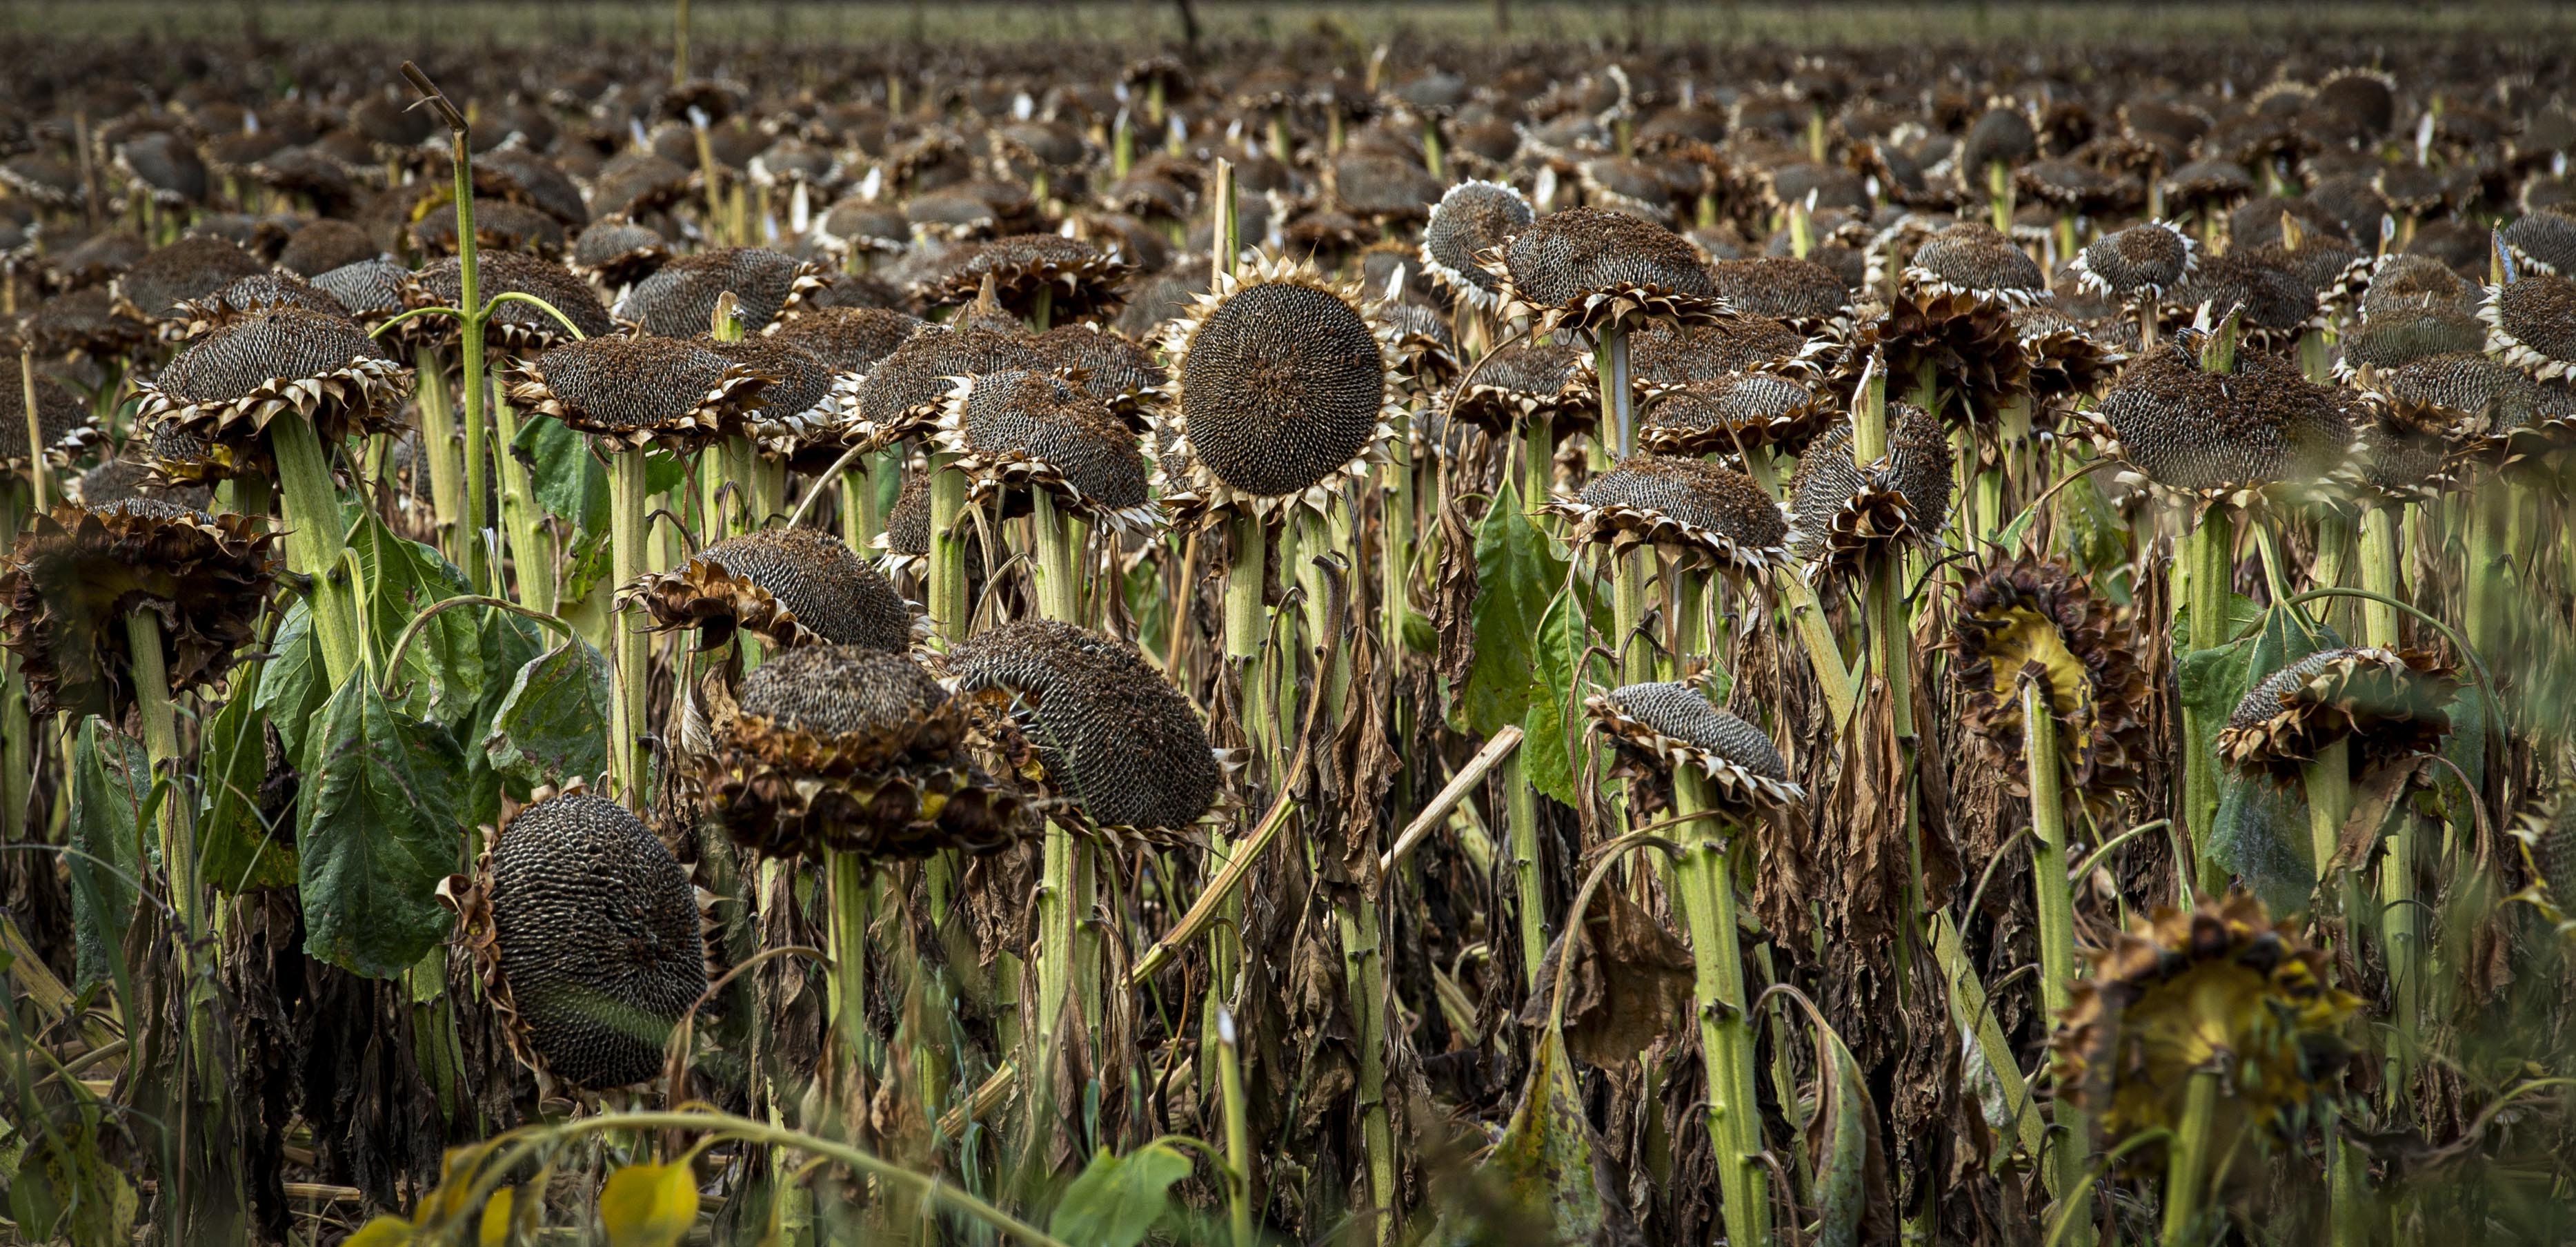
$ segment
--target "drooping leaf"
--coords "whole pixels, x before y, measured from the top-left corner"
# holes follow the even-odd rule
[[[1576,778],[1582,771],[1579,752],[1584,732],[1583,694],[1575,692],[1580,687],[1609,681],[1608,665],[1596,656],[1587,664],[1584,656],[1594,636],[1606,634],[1611,624],[1585,587],[1579,584],[1557,595],[1549,604],[1537,627],[1524,727],[1527,737],[1522,747],[1524,777],[1541,793],[1567,806],[1576,804]]]
[[[64,1242],[76,1247],[129,1247],[140,1202],[131,1182],[108,1157],[101,1144],[94,1108],[84,1105],[69,1113],[53,1115],[48,1128],[32,1140],[9,1187],[7,1208],[18,1231],[11,1241]]]
[[[539,504],[547,513],[586,531],[601,532],[607,530],[610,495],[607,473],[589,447],[588,438],[547,415],[523,414],[510,451],[529,467],[531,486]]]
[[[295,884],[297,868],[289,827],[270,828],[261,816],[260,790],[267,777],[266,715],[256,708],[252,689],[245,687],[228,699],[204,730],[202,752],[205,809],[197,826],[204,880],[226,894]]]
[[[1840,1036],[1819,1018],[1815,1022],[1815,1060],[1820,1079],[1817,1112],[1809,1125],[1808,1144],[1819,1214],[1818,1242],[1830,1247],[1854,1247],[1863,1242],[1896,1242],[1892,1196],[1875,1106],[1864,1073]]]
[[[148,755],[140,744],[106,728],[96,716],[84,718],[74,746],[69,814],[67,867],[70,875],[78,984],[83,986],[108,980],[138,898],[133,881],[142,876],[148,802],[154,780]]]
[[[1169,1188],[1192,1172],[1192,1161],[1169,1145],[1156,1143],[1117,1157],[1104,1149],[1095,1153],[1087,1167],[1069,1186],[1048,1221],[1049,1233],[1076,1247],[1136,1247],[1169,1209]]]
[[[685,1163],[630,1165],[609,1175],[598,1202],[601,1225],[610,1247],[674,1247],[688,1232],[696,1220],[700,1200],[692,1168]]]
[[[1674,1019],[1689,1016],[1693,1007],[1692,955],[1682,941],[1617,889],[1601,889],[1580,931],[1558,936],[1522,1014],[1525,1024],[1543,1024],[1553,1007],[1555,975],[1567,972],[1564,1035],[1569,1054],[1591,1066],[1616,1067],[1630,1061],[1669,1029]]]
[[[1459,700],[1459,713],[1467,730],[1488,737],[1506,725],[1524,721],[1529,703],[1533,652],[1542,617],[1564,582],[1567,562],[1553,539],[1528,519],[1516,488],[1506,484],[1477,530],[1474,551],[1477,568],[1476,595],[1470,613],[1474,644],[1473,662]]]
[[[520,667],[480,744],[495,771],[529,784],[549,783],[575,776],[596,776],[606,767],[606,725],[612,689],[610,665],[603,654],[576,636]]]
[[[1435,1247],[1482,1247],[1506,1244],[1546,1244],[1555,1247],[1589,1247],[1609,1241],[1612,1221],[1595,1161],[1592,1132],[1564,1045],[1554,1035],[1544,1035],[1536,1050],[1523,1095],[1504,1134],[1479,1167],[1472,1201],[1444,1216],[1428,1238]]]
[[[437,881],[460,868],[464,829],[459,803],[468,772],[463,752],[444,727],[403,715],[366,679],[351,679],[332,697],[313,729],[298,800],[298,846],[308,954],[368,977],[390,978],[415,963],[447,931],[451,919],[433,896]]]
[[[469,824],[498,825],[500,798],[505,787],[513,798],[524,800],[528,794],[528,783],[498,772],[483,746],[515,684],[515,675],[545,652],[551,634],[542,625],[510,611],[480,610],[483,663],[487,677],[475,711],[452,733],[467,752],[471,807],[466,811]]]
[[[2273,909],[2285,912],[2303,908],[2314,883],[2304,801],[2266,780],[2246,779],[2221,764],[2217,772],[2219,800],[2208,847],[2209,859],[2238,876]],[[2321,649],[2341,644],[2331,629],[2302,620],[2287,608],[2275,608],[2253,616],[2256,631],[2222,647],[2186,652],[2177,664],[2178,687],[2192,733],[2184,745],[2214,759],[2217,737],[2246,694],[2269,675]]]
[[[273,657],[263,662],[254,707],[277,727],[288,757],[302,758],[308,726],[331,692],[307,602],[299,598],[287,608],[272,642]]]
[[[365,580],[366,625],[374,653],[387,662],[404,633],[435,603],[473,592],[464,574],[431,547],[398,536],[370,513],[350,537]],[[469,716],[481,693],[485,677],[480,630],[472,609],[448,609],[427,621],[404,653],[400,682],[405,713],[455,726]]]

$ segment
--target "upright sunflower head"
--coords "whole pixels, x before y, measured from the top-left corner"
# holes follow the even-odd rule
[[[2062,1094],[2100,1116],[2110,1143],[2150,1129],[2179,1127],[2190,1079],[2196,1071],[2216,1069],[2222,1081],[2220,1139],[2234,1139],[2247,1127],[2278,1140],[2296,1135],[2308,1111],[2334,1095],[2334,1082],[2349,1052],[2342,1029],[2362,1001],[2325,985],[2326,954],[2308,943],[2291,924],[2272,924],[2261,902],[2242,892],[2203,902],[2188,911],[2165,907],[2135,921],[2110,946],[2090,955],[2093,973],[2078,982],[2051,1042],[2055,1077]]]
[[[1688,767],[1710,780],[1712,796],[1720,806],[1740,812],[1801,808],[1807,800],[1803,788],[1789,781],[1786,764],[1770,739],[1757,727],[1711,703],[1698,686],[1682,682],[1653,682],[1629,685],[1590,696],[1585,703],[1592,730],[1611,738],[1626,759],[1652,773]]]
[[[1113,834],[1134,833],[1150,841],[1167,842],[1190,830],[1218,802],[1224,769],[1188,701],[1131,644],[1059,621],[1022,619],[976,635],[952,649],[942,663],[956,694],[996,736],[1027,746],[1016,763],[1025,778],[1040,785],[1086,826]]]
[[[1670,229],[1624,213],[1599,208],[1573,208],[1539,218],[1484,260],[1486,271],[1502,281],[1506,313],[1534,315],[1538,334],[1564,327],[1590,331],[1657,320],[1708,321],[1733,314],[1693,247]]]
[[[1964,694],[1963,722],[2010,774],[2015,791],[2027,791],[2023,685],[2036,681],[2059,728],[2062,754],[2074,787],[2092,797],[2136,785],[2141,765],[2154,753],[2144,722],[2152,692],[2137,659],[2140,643],[2115,606],[2061,561],[2021,557],[1991,564],[1965,583],[1947,647],[1959,657],[1958,683]]]
[[[774,648],[827,644],[895,651],[905,650],[923,625],[882,574],[837,537],[811,528],[767,529],[716,542],[673,571],[645,576],[633,589],[661,630],[696,627],[702,650],[722,646],[737,629],[750,631]]]
[[[1758,575],[1786,561],[1791,538],[1787,517],[1748,475],[1703,459],[1642,454],[1629,457],[1585,484],[1578,494],[1549,501],[1544,509],[1572,520],[1576,541],[1597,541],[1623,551],[1644,543],[1672,550],[1738,575]]]
[[[737,696],[709,683],[711,751],[699,764],[709,808],[737,841],[762,852],[784,855],[833,850],[884,858],[920,857],[949,847],[988,852],[1020,835],[1018,796],[993,782],[968,756],[970,728],[965,711],[924,668],[904,653],[816,644],[785,651],[744,676]]]
[[[1056,373],[1009,370],[958,380],[943,410],[934,439],[941,449],[958,456],[952,468],[968,475],[970,497],[1002,497],[1006,516],[1014,500],[1026,507],[1028,489],[1043,489],[1071,511],[1123,532],[1154,528],[1162,518],[1148,491],[1148,470],[1137,434],[1097,399]]]
[[[2342,740],[2351,742],[2351,765],[2357,773],[2408,755],[2435,751],[2452,727],[2446,707],[2460,686],[2456,673],[2436,657],[2421,652],[2359,647],[2319,651],[2270,675],[2246,693],[2219,734],[2216,747],[2220,757],[2242,772],[2293,785],[2321,750]]]
[[[64,504],[32,521],[0,568],[0,643],[19,658],[33,712],[40,718],[57,710],[121,717],[134,703],[127,616],[149,610],[160,622],[164,666],[172,693],[218,684],[253,637],[274,583],[274,535],[261,520],[235,515],[213,516],[168,502],[137,498],[89,510]]]
[[[1390,346],[1352,291],[1328,284],[1307,268],[1279,259],[1257,261],[1237,276],[1218,275],[1213,293],[1202,296],[1166,337],[1173,361],[1173,422],[1190,465],[1188,481],[1171,483],[1206,507],[1236,506],[1262,513],[1299,505],[1326,509],[1341,478],[1362,479],[1393,435],[1386,415],[1395,363]]]

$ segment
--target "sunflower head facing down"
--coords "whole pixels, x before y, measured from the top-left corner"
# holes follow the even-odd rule
[[[2360,999],[2325,985],[2326,955],[2286,924],[2273,924],[2259,900],[2234,892],[2221,901],[2204,900],[2188,911],[2164,907],[2134,923],[2108,947],[2091,954],[2092,973],[2077,984],[2052,1040],[2054,1073],[2062,1094],[2101,1116],[2107,1145],[2142,1131],[2179,1125],[2190,1078],[2197,1070],[2215,1069],[2221,1078],[2221,1140],[2250,1128],[2275,1141],[2295,1136],[2308,1112],[2334,1093],[2333,1082],[2348,1052],[2342,1032]]]
[[[1650,682],[1625,686],[1590,696],[1585,704],[1592,730],[1607,736],[1620,750],[1625,772],[1651,778],[1685,766],[1707,777],[1711,798],[1724,808],[1741,812],[1802,808],[1807,801],[1803,788],[1789,781],[1786,763],[1769,737],[1752,724],[1712,703],[1700,688],[1689,682]]]
[[[2351,741],[2352,765],[2365,769],[2411,754],[2434,751],[2451,728],[2446,706],[2460,685],[2455,671],[2437,658],[2420,651],[2361,647],[2322,650],[2268,676],[2245,695],[2216,739],[2219,757],[2245,774],[2267,776],[2282,784],[2295,784],[2320,751],[2340,741]]]
[[[2136,661],[2137,639],[2112,604],[2062,562],[2025,556],[1992,564],[1967,582],[1947,646],[1960,658],[1959,680],[1965,694],[1964,723],[2004,764],[2015,792],[2027,792],[2023,681],[2039,681],[2060,731],[2061,751],[2073,786],[2090,797],[2136,785],[2142,761],[2151,755],[2144,720],[2151,688]]]
[[[1485,256],[1484,269],[1501,281],[1506,315],[1526,313],[1535,317],[1533,333],[1544,335],[1564,327],[1589,332],[1659,320],[1706,322],[1734,315],[1688,241],[1660,225],[1619,212],[1595,208],[1574,208],[1543,216]]]
[[[2576,934],[2576,919],[2571,919],[2570,910],[2576,910],[2576,788],[2562,787],[2538,808],[2520,817],[2511,832],[2520,844],[2532,883],[2513,898],[2532,904],[2563,932]]]

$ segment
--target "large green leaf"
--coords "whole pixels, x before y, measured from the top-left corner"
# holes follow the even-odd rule
[[[536,500],[547,513],[588,532],[606,532],[610,499],[608,474],[590,448],[587,436],[571,429],[550,416],[524,414],[510,450],[528,467]]]
[[[1486,737],[1526,717],[1534,648],[1541,619],[1565,580],[1567,561],[1552,538],[1528,520],[1516,488],[1506,484],[1477,530],[1474,549],[1477,571],[1477,593],[1470,612],[1474,644],[1473,662],[1459,700],[1459,714],[1467,730]]]
[[[1085,1170],[1068,1187],[1049,1219],[1048,1233],[1075,1247],[1136,1247],[1169,1209],[1168,1189],[1193,1171],[1190,1159],[1166,1144],[1154,1143],[1118,1157],[1105,1150],[1095,1153]]]
[[[246,685],[230,697],[205,728],[201,755],[205,805],[197,830],[202,861],[201,876],[216,889],[227,893],[293,885],[299,877],[288,828],[270,828],[260,815],[259,791],[267,776],[266,714],[256,707],[256,688]]]
[[[480,743],[494,771],[531,785],[597,775],[606,767],[606,728],[611,692],[611,669],[603,654],[576,636],[520,667]]]
[[[1523,722],[1526,738],[1522,748],[1524,777],[1541,793],[1567,806],[1576,804],[1576,779],[1581,769],[1579,748],[1584,732],[1583,687],[1610,681],[1608,664],[1596,655],[1587,664],[1584,656],[1594,636],[1606,634],[1612,625],[1584,585],[1578,584],[1560,593],[1549,603],[1535,631],[1527,706]]]
[[[451,919],[433,895],[440,878],[459,869],[464,829],[459,806],[467,780],[467,760],[445,727],[401,715],[367,679],[351,679],[334,694],[313,730],[298,801],[298,843],[308,954],[368,977],[390,978],[412,965],[445,934]]]
[[[277,727],[288,758],[302,758],[308,726],[331,692],[307,602],[299,598],[288,606],[270,646],[274,656],[263,662],[253,706]]]
[[[97,717],[84,717],[74,746],[67,840],[73,852],[66,855],[70,878],[78,983],[84,986],[108,980],[138,898],[133,881],[142,875],[146,813],[153,783],[150,759],[140,744],[104,727]]]
[[[2246,779],[2220,763],[2218,770],[2219,807],[2213,822],[2208,849],[2210,859],[2239,877],[2269,906],[2281,913],[2303,908],[2315,882],[2303,799],[2264,780]],[[2178,686],[2192,735],[2185,746],[2214,759],[2218,735],[2246,694],[2269,675],[2319,650],[2342,644],[2329,627],[2306,620],[2291,607],[2275,607],[2255,615],[2256,631],[2223,647],[2190,651],[2178,663]]]
[[[367,630],[378,661],[388,660],[403,634],[435,603],[473,592],[465,575],[432,548],[397,535],[370,513],[351,536],[366,583]],[[473,612],[460,607],[429,619],[404,653],[400,684],[406,692],[401,704],[407,713],[453,726],[464,721],[480,698],[485,678],[480,629]]]

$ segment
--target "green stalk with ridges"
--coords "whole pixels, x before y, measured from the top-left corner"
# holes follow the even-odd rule
[[[2069,1006],[2080,967],[2075,954],[2072,903],[2067,865],[2068,835],[2059,730],[2045,680],[2027,680],[2021,690],[2024,751],[2035,845],[2032,869],[2041,966],[2041,1001],[2046,1017],[2056,1018]],[[2063,1093],[2053,1101],[2054,1125],[2065,1133],[2049,1150],[2049,1183],[2062,1208],[2071,1208],[2070,1222],[2090,1223],[2087,1160],[2093,1151],[2089,1116]]]
[[[1771,1242],[1767,1176],[1759,1159],[1764,1150],[1756,1088],[1755,1048],[1744,989],[1735,896],[1734,859],[1739,838],[1717,824],[1706,777],[1685,763],[1672,771],[1675,818],[1683,821],[1676,830],[1682,846],[1672,867],[1676,907],[1681,910],[1692,948],[1694,1001],[1709,1095],[1707,1124],[1717,1156],[1726,1238],[1733,1243],[1762,1244]]]

